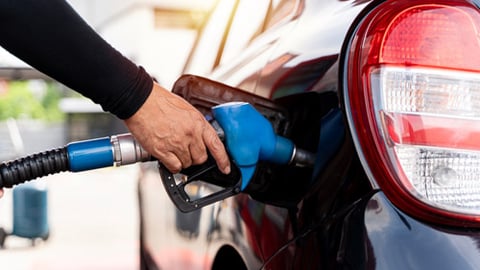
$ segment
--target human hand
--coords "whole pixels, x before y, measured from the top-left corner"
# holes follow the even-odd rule
[[[217,165],[222,172],[226,174],[230,173],[230,162],[224,146],[213,128],[201,113],[185,100],[165,89],[156,83],[154,83],[153,89],[150,95],[140,109],[131,117],[125,120],[126,125],[145,150],[155,157],[173,173],[177,173],[183,168],[187,168],[192,165],[204,163],[207,159],[207,149],[216,161]]]
[[[0,189],[0,198],[2,198],[4,194],[4,190],[2,189]]]

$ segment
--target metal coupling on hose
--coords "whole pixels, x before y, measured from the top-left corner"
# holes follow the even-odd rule
[[[152,157],[147,151],[143,149],[130,132],[124,134],[114,135],[110,137],[111,143],[113,147],[114,161],[114,166],[119,166],[136,163],[137,162],[151,161]]]

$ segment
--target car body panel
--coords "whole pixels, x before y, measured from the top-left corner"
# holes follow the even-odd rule
[[[383,193],[379,192],[370,198],[366,203],[360,222],[365,228],[365,238],[363,242],[368,244],[365,252],[366,256],[360,260],[377,269],[477,269],[480,264],[479,250],[480,236],[477,230],[471,230],[463,228],[443,228],[423,223],[406,215],[392,205]],[[357,250],[351,252],[358,254]]]
[[[273,100],[289,110],[290,125],[281,132],[300,147],[322,155],[314,169],[276,167],[268,164],[260,164],[251,185],[261,188],[248,194],[241,194],[201,209],[196,213],[183,214],[174,209],[161,184],[156,166],[147,167],[139,182],[142,222],[141,247],[154,260],[149,269],[155,269],[153,264],[163,269],[220,269],[219,257],[224,257],[233,263],[238,256],[249,269],[480,269],[479,231],[466,228],[448,228],[421,222],[407,215],[391,204],[386,196],[371,183],[355,149],[340,105],[342,87],[340,77],[341,72],[342,49],[357,21],[381,1],[329,1],[299,0],[293,12],[277,25],[258,35],[250,45],[236,57],[215,67],[212,73],[198,74]],[[218,103],[232,100],[236,97],[223,97]],[[332,117],[332,112],[339,112],[339,119]],[[206,187],[198,186],[199,191]]]

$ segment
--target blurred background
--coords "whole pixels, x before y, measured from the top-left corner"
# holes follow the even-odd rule
[[[138,215],[136,191],[136,181],[139,171],[137,166],[132,165],[120,168],[109,168],[79,173],[61,173],[35,181],[47,195],[47,216],[49,233],[42,239],[32,240],[14,235],[5,238],[4,247],[0,249],[0,268],[12,270],[23,269],[138,269]],[[127,131],[122,122],[101,110],[99,106],[59,83],[38,72],[0,48],[0,162],[25,155],[63,146],[68,142],[121,133]],[[181,73],[200,26],[214,0],[128,0],[120,1],[70,0],[68,1],[93,28],[114,47],[136,63],[143,66],[164,87],[170,88]],[[6,194],[0,201],[0,231],[11,232],[13,225],[13,190],[6,190]]]

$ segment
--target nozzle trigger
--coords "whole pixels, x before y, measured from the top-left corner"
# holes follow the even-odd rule
[[[213,159],[210,156],[206,163],[199,165],[195,165],[181,171],[180,173],[172,174],[163,164],[159,163],[159,170],[161,178],[168,195],[178,209],[182,212],[190,212],[237,194],[240,192],[241,182],[241,177],[240,170],[232,163],[231,173],[226,175],[221,172]]]

